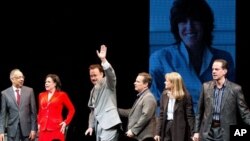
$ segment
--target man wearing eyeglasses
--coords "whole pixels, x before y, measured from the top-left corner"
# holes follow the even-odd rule
[[[27,141],[34,140],[36,135],[37,127],[37,122],[36,118],[37,112],[34,93],[33,88],[27,87],[28,86],[23,86],[24,82],[24,77],[22,72],[18,69],[13,69],[10,73],[10,79],[12,83],[12,86],[6,89],[1,92],[1,102],[0,125],[0,141],[2,141],[6,140],[4,136],[5,130],[6,127],[7,129],[7,137],[8,141]]]

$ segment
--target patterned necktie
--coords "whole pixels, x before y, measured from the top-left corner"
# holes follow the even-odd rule
[[[19,89],[16,89],[17,97],[17,103],[19,107],[20,101],[20,96]]]

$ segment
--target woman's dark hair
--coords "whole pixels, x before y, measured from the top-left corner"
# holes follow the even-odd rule
[[[54,74],[49,74],[46,76],[46,80],[49,76],[56,84],[56,88],[57,90],[61,90],[62,85],[60,79],[58,75]]]
[[[173,5],[170,12],[170,17],[171,31],[173,34],[175,38],[178,43],[181,42],[181,39],[179,35],[178,28],[178,23],[182,22],[187,20],[187,18],[201,22],[204,31],[204,35],[203,40],[204,41],[206,45],[211,46],[213,38],[212,31],[213,33],[214,25],[214,17],[212,9],[211,9],[206,0],[174,0]]]

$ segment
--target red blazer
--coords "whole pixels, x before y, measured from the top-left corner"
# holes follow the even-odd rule
[[[62,127],[59,124],[63,121],[68,125],[71,121],[75,113],[75,109],[66,92],[60,91],[55,91],[53,95],[50,100],[49,102],[48,99],[48,93],[46,90],[45,92],[41,92],[39,95],[39,104],[38,119],[38,123],[40,126],[40,130],[42,131],[46,129],[49,130],[54,130],[60,128]],[[63,119],[62,113],[64,105],[66,107],[68,111],[67,114],[66,119]]]

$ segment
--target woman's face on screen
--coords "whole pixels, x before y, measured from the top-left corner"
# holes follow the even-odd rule
[[[202,44],[203,33],[203,29],[201,23],[201,22],[189,19],[186,20],[178,23],[178,26],[179,34],[181,38],[185,45],[189,47],[190,48],[198,46]]]

